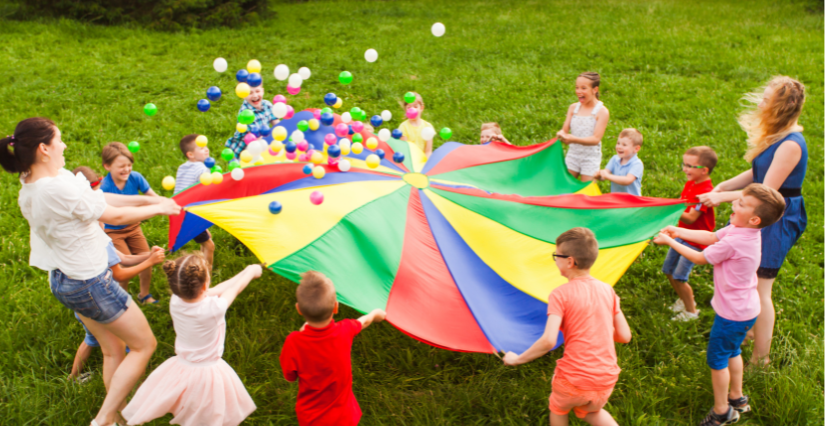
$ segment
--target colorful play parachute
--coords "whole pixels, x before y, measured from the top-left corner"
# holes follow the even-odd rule
[[[237,182],[227,176],[220,184],[205,186],[198,184],[174,197],[187,213],[170,219],[170,245],[175,250],[214,223],[241,240],[271,270],[295,282],[303,271],[320,270],[334,281],[339,301],[365,313],[379,307],[388,311],[388,321],[408,335],[432,345],[453,350],[491,353],[499,351],[524,351],[542,334],[546,320],[546,300],[552,289],[564,283],[552,259],[557,235],[578,225],[590,228],[599,240],[600,254],[591,274],[613,285],[662,227],[675,223],[684,207],[681,201],[616,194],[592,196],[597,190],[570,177],[563,164],[561,143],[551,142],[525,147],[494,143],[480,146],[446,142],[425,163],[422,151],[407,142],[393,140],[379,143],[386,156],[377,169],[366,168],[361,159],[370,152],[353,157],[350,172],[339,172],[335,166],[323,165],[327,174],[320,180],[302,173],[303,163],[277,163],[245,168],[245,177]],[[320,191],[325,199],[319,206],[310,202],[310,193]],[[279,214],[271,214],[268,207],[275,200],[283,206]],[[406,154],[402,164],[390,161],[396,151]]]

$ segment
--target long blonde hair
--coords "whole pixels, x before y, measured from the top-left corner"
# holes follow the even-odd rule
[[[790,133],[804,129],[797,124],[805,99],[805,87],[801,82],[786,76],[775,76],[758,92],[752,92],[745,95],[742,99],[752,105],[739,116],[738,122],[748,136],[748,149],[744,157],[749,163],[772,144],[782,139]],[[763,100],[764,90],[768,88],[774,89],[771,97],[762,109],[756,107]]]

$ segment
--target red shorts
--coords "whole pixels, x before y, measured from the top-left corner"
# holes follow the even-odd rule
[[[600,411],[607,402],[613,390],[613,386],[605,390],[594,391],[577,389],[570,383],[562,378],[554,376],[552,383],[552,391],[549,398],[549,408],[552,413],[559,415],[567,415],[572,409],[578,418],[583,418],[588,414]]]

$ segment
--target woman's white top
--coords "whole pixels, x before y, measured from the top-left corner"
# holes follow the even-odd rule
[[[29,264],[45,271],[59,269],[70,278],[80,280],[94,278],[106,270],[108,265],[106,247],[110,239],[100,227],[98,221],[107,206],[103,192],[93,190],[86,178],[79,174],[76,176],[67,170],[61,169],[56,177],[44,177],[32,183],[24,183],[25,177],[21,175],[21,187],[18,200],[23,216],[28,220],[30,227],[30,253]]]

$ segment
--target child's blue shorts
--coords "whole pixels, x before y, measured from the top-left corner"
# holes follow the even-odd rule
[[[100,347],[99,343],[96,339],[91,333],[79,317],[77,313],[73,313],[78,322],[80,322],[85,332],[85,336],[84,341],[87,346],[94,347]]]
[[[716,314],[711,331],[707,351],[707,362],[710,368],[716,370],[721,370],[727,368],[729,359],[737,357],[741,354],[741,345],[745,338],[747,333],[754,325],[756,318],[746,321],[734,321],[723,318]]]
[[[662,272],[671,276],[678,281],[687,282],[691,271],[694,265],[691,261],[681,255],[671,247],[668,252],[662,268]],[[696,251],[700,251],[699,249],[691,245],[679,238],[674,240]]]

